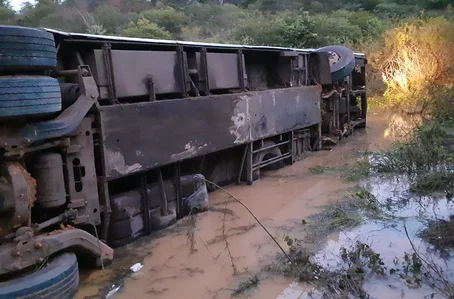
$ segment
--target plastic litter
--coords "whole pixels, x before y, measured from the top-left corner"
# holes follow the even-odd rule
[[[131,271],[135,273],[139,271],[143,268],[143,265],[141,263],[138,263],[134,264],[134,265],[130,267]]]

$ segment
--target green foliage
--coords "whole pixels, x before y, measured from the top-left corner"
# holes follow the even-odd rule
[[[15,20],[15,15],[14,11],[11,6],[9,1],[1,0],[0,1],[0,24],[14,24]]]
[[[145,19],[151,22],[156,24],[170,33],[177,38],[181,35],[183,27],[187,21],[184,13],[176,11],[173,7],[165,6],[161,3],[158,3],[157,8],[158,9],[146,10],[140,14],[141,18]]]
[[[415,177],[420,175],[424,175],[430,172],[437,172],[444,171],[447,163],[452,163],[453,157],[451,151],[445,146],[444,142],[448,136],[450,131],[450,127],[446,127],[442,124],[433,122],[419,127],[413,132],[411,137],[408,142],[397,143],[392,149],[375,155],[375,161],[372,166],[378,171],[383,172],[400,173]]]
[[[164,39],[171,39],[171,33],[160,27],[156,23],[152,23],[146,19],[140,19],[135,22],[130,22],[128,26],[120,33],[123,35],[129,37],[145,38]]]
[[[374,12],[377,15],[381,17],[394,19],[406,17],[414,15],[418,12],[418,7],[416,6],[403,4],[399,4],[394,2],[381,2],[375,7]]]
[[[285,11],[272,16],[266,14],[260,15],[253,19],[248,19],[238,25],[232,32],[230,36],[230,40],[245,44],[268,45],[291,47],[297,47],[301,48],[315,46],[318,42],[318,36],[314,31],[316,25],[306,14],[297,14]]]
[[[433,172],[425,174],[422,174],[416,178],[415,183],[411,186],[411,190],[415,192],[422,193],[429,193],[439,191],[449,191],[453,190],[454,173],[442,171],[436,171],[438,172]]]
[[[220,5],[193,3],[185,8],[184,12],[187,17],[188,26],[185,31],[192,31],[187,28],[195,28],[200,32],[196,40],[201,40],[205,39],[212,40],[221,40],[226,38],[226,36],[231,29],[237,27],[239,23],[249,18],[253,18],[254,14],[231,4]]]
[[[324,11],[325,9],[325,8],[322,2],[316,1],[312,1],[310,4],[310,10],[316,13],[320,13]]]
[[[322,14],[311,17],[312,22],[313,22],[316,29],[317,35],[317,40],[319,45],[339,44],[351,46],[359,42],[361,37],[361,28],[358,26],[350,23],[349,20],[341,16]]]
[[[163,0],[159,2],[144,0],[42,0],[26,2],[19,13],[13,11],[8,0],[0,0],[0,23],[35,27],[48,27],[75,32],[84,32],[94,34],[105,34],[191,40],[299,47],[317,47],[332,44],[342,44],[358,48],[379,38],[387,28],[396,27],[396,19],[405,19],[419,15],[428,18],[441,15],[446,18],[453,17],[452,6],[454,0],[349,0],[238,0],[230,2],[236,4],[220,4],[215,0],[190,1],[174,0]]]
[[[126,13],[122,12],[119,8],[105,4],[99,6],[94,10],[93,15],[99,24],[102,24],[105,29],[106,33],[111,34],[117,34],[121,31],[121,27],[130,22],[138,19],[138,15],[132,12],[130,13]]]
[[[25,3],[21,11],[20,16],[18,23],[20,25],[34,27],[38,27],[43,19],[56,12],[59,4],[52,0],[37,0],[35,5],[33,5],[28,2]]]

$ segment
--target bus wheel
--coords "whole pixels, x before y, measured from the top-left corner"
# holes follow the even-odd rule
[[[72,298],[78,290],[79,284],[79,276],[77,259],[74,253],[64,253],[57,256],[38,270],[21,276],[17,278],[0,283],[0,298]]]
[[[52,34],[42,30],[31,28],[15,26],[8,26],[2,25],[0,28],[0,71],[17,71],[40,70],[46,70],[54,68],[57,62],[57,55],[54,38]]]
[[[0,118],[39,115],[57,112],[61,110],[62,101],[59,83],[57,79],[43,76],[4,76],[0,78]]]
[[[254,155],[253,160],[253,164],[257,164],[283,155],[279,147],[274,147],[260,152]],[[276,170],[281,168],[285,165],[283,160],[276,162],[262,168],[262,169],[269,170]],[[275,145],[276,145],[276,143],[270,140],[266,140],[263,144],[262,148],[269,147]],[[253,174],[253,179],[254,181],[259,179],[260,177],[260,170],[255,170]]]
[[[352,50],[346,47],[342,46],[327,46],[315,50],[318,52],[327,52],[331,55],[330,62],[330,67],[332,79],[333,82],[337,82],[342,81],[348,76],[350,76],[355,67],[356,59],[355,61],[355,56]]]

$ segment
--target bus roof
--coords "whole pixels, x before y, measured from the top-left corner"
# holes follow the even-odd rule
[[[289,51],[305,53],[310,53],[316,51],[316,49],[302,49],[282,47],[272,46],[255,46],[249,45],[227,44],[216,43],[196,42],[187,41],[169,40],[155,39],[137,38],[114,36],[100,35],[77,33],[72,33],[46,28],[42,28],[45,30],[55,35],[56,35],[78,39],[104,41],[134,42],[139,43],[146,43],[160,45],[177,46],[200,47],[234,49],[257,50],[282,51]],[[361,58],[365,57],[365,54],[361,53],[354,53],[356,57]]]

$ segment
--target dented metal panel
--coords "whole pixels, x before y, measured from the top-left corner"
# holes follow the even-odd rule
[[[99,107],[102,125],[104,155],[107,179],[113,179],[149,169],[228,148],[255,140],[320,123],[320,110],[319,105],[320,89],[316,86],[310,86],[269,91],[234,94],[143,103]],[[118,121],[126,118],[127,122]]]

